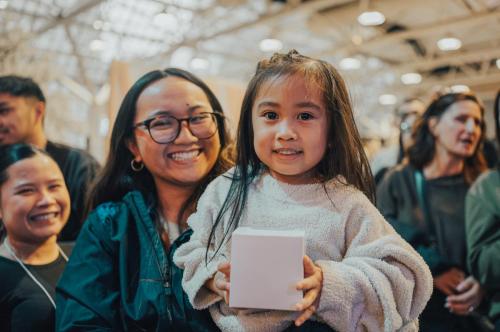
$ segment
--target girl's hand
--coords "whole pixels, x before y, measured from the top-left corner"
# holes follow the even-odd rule
[[[447,307],[452,313],[463,316],[467,315],[480,305],[484,295],[484,292],[477,281],[471,275],[464,280],[456,287],[456,292],[459,293],[455,295],[451,295],[447,297],[445,307]]]
[[[223,298],[226,304],[230,303],[229,302],[230,280],[230,263],[228,262],[218,264],[218,270],[213,278],[210,279],[205,282],[205,286]]]
[[[304,298],[294,307],[298,310],[303,312],[301,314],[295,321],[295,326],[300,326],[301,325],[314,314],[318,306],[322,287],[323,277],[322,269],[314,264],[310,258],[306,254],[303,259],[304,269],[304,279],[296,285],[296,290],[304,290]]]

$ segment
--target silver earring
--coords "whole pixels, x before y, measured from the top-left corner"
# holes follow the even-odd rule
[[[144,167],[144,166],[143,162],[139,161],[137,161],[134,159],[132,159],[130,164],[133,171],[138,172],[140,172]]]

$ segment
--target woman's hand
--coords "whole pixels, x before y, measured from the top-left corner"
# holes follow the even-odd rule
[[[210,279],[205,282],[205,286],[223,298],[226,304],[230,303],[229,302],[230,280],[230,263],[228,262],[218,264],[218,271],[213,278]]]
[[[465,277],[464,272],[456,268],[452,268],[434,278],[434,287],[436,288],[448,296],[452,295],[457,293],[457,288],[460,283],[464,281]]]
[[[453,313],[459,315],[467,315],[479,306],[484,296],[484,292],[478,282],[471,276],[469,276],[459,284],[456,288],[455,295],[451,295],[447,297],[445,306]]]
[[[317,308],[319,301],[322,288],[323,276],[322,269],[314,264],[310,258],[306,254],[303,259],[304,269],[304,279],[297,284],[296,289],[304,291],[304,298],[294,307],[298,310],[303,312],[301,314],[295,321],[295,325],[300,326],[313,315]]]

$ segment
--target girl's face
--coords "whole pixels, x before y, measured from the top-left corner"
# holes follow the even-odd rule
[[[463,100],[455,103],[449,106],[444,112],[439,119],[433,117],[430,121],[430,128],[436,140],[436,150],[443,150],[452,155],[459,158],[467,158],[473,155],[479,141],[481,134],[481,124],[483,119],[479,105],[471,100]]]
[[[269,169],[272,176],[281,181],[292,184],[302,184],[314,182],[314,172],[315,168],[324,156],[327,145],[328,124],[326,110],[321,91],[312,84],[308,82],[299,73],[295,75],[273,79],[262,85],[255,99],[252,110],[252,119],[254,138],[253,144],[258,157]]]
[[[9,237],[18,241],[35,243],[44,241],[53,236],[57,236],[66,223],[69,216],[70,206],[70,200],[63,176],[57,164],[50,158],[41,154],[36,154],[32,157],[21,160],[10,166],[7,170],[7,180],[0,188],[0,214]]]
[[[198,139],[188,128],[187,121],[182,121],[179,134],[175,140],[167,144],[159,144],[152,139],[147,129],[141,126],[134,131],[134,141],[129,142],[129,147],[136,161],[141,161],[152,175],[156,184],[162,183],[179,187],[195,187],[210,171],[216,163],[220,149],[220,141],[218,131],[208,139]],[[137,102],[134,123],[141,122],[159,115],[169,115],[179,119],[195,115],[202,112],[213,112],[207,96],[201,88],[186,80],[175,77],[167,77],[151,84],[142,92]]]

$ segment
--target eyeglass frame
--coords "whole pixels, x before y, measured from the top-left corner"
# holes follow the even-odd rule
[[[160,144],[169,144],[173,142],[178,138],[181,131],[182,122],[187,121],[187,126],[191,134],[199,139],[208,139],[214,136],[218,132],[219,128],[218,120],[218,116],[223,120],[225,119],[225,115],[222,112],[215,111],[211,112],[202,112],[195,115],[206,114],[215,115],[215,119],[216,129],[213,134],[209,136],[204,138],[200,138],[192,132],[190,125],[190,120],[196,115],[182,118],[178,118],[174,116],[166,114],[161,114],[137,123],[132,126],[132,130],[142,126],[146,127],[148,133],[151,138],[155,143]],[[178,128],[177,133],[171,141],[167,142],[159,142],[152,136],[150,124],[156,119],[160,117],[164,117],[166,116],[170,117],[176,120],[178,124]]]

